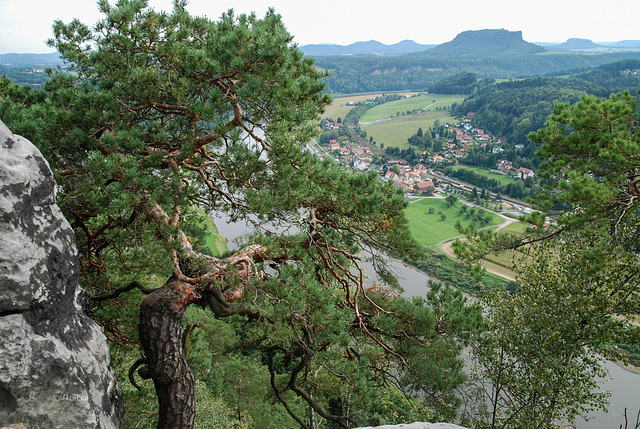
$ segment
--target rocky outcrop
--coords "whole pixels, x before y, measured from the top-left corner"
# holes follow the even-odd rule
[[[502,29],[484,29],[486,30],[465,31],[459,34],[451,41],[437,46],[425,52],[425,55],[430,56],[456,57],[463,56],[478,57],[512,55],[531,55],[546,51],[543,47],[527,42],[523,40],[521,31],[509,31]]]
[[[79,268],[74,234],[55,202],[55,183],[49,165],[34,145],[24,138],[15,135],[0,121],[0,427],[16,423],[32,428],[119,428],[123,408],[120,388],[115,373],[110,367],[106,338],[101,329],[88,315],[89,297],[78,284]]]

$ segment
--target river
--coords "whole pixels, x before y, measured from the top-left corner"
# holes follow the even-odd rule
[[[577,424],[577,429],[596,429],[613,428],[617,429],[624,424],[624,412],[626,407],[629,420],[629,429],[634,428],[636,416],[640,407],[640,376],[621,367],[608,360],[605,364],[610,376],[600,383],[602,389],[611,391],[610,404],[608,412],[589,413],[588,420],[578,419]],[[389,258],[390,269],[397,275],[400,284],[404,289],[404,296],[408,297],[425,295],[427,288],[427,284],[431,278],[425,273],[396,260]],[[223,215],[218,215],[213,218],[221,234],[225,235],[229,240],[228,245],[230,249],[238,248],[233,240],[248,232],[245,222],[229,223],[227,217]]]

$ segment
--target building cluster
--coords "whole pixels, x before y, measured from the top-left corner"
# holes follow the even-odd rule
[[[357,147],[354,151],[345,145],[340,144],[336,139],[331,139],[329,142],[329,149],[332,153],[340,156],[341,157],[349,157],[352,162],[354,169],[361,171],[372,169],[372,154],[370,146],[365,146]]]
[[[440,152],[430,155],[426,151],[422,152],[419,163],[413,166],[405,160],[399,159],[393,159],[388,161],[385,169],[373,162],[374,156],[370,146],[350,146],[335,139],[329,141],[328,149],[330,153],[350,165],[356,170],[362,171],[374,169],[380,172],[385,171],[384,178],[392,180],[395,185],[409,193],[428,194],[435,192],[435,184],[430,178],[425,165],[448,164],[456,164],[458,158],[463,158],[474,148],[481,148],[487,150],[488,145],[493,154],[498,156],[505,152],[506,139],[503,138],[496,140],[482,129],[472,127],[471,119],[466,119],[454,126],[447,124],[443,126],[449,129],[451,136]],[[505,159],[498,159],[496,169],[502,173],[524,179],[534,177],[535,171],[522,167],[516,170],[512,162]],[[322,130],[333,130],[341,127],[342,123],[324,120],[322,124]]]
[[[389,180],[392,180],[394,185],[408,193],[421,194],[431,194],[435,192],[435,184],[431,179],[424,164],[419,163],[412,167],[406,160],[392,160],[387,163],[390,167],[397,165],[399,173],[396,173],[390,169],[387,172],[384,177]]]

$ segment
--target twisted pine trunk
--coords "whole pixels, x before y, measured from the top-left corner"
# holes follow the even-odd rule
[[[144,349],[149,376],[153,379],[159,402],[158,429],[188,429],[193,427],[195,416],[195,382],[193,374],[186,360],[182,344],[182,318],[188,306],[201,300],[201,295],[193,285],[170,279],[165,286],[148,295],[141,303],[139,331],[140,340]]]

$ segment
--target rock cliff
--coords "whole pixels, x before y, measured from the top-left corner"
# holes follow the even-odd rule
[[[89,296],[78,284],[79,268],[74,234],[55,202],[55,182],[48,164],[34,145],[24,138],[15,135],[0,121],[0,427],[19,422],[31,428],[119,428],[123,409],[121,393],[116,375],[110,366],[106,339],[101,329],[89,316]]]
[[[543,47],[527,42],[523,40],[521,31],[509,31],[502,29],[485,29],[487,30],[465,31],[459,34],[451,41],[437,46],[423,53],[428,56],[437,56],[452,57],[467,56],[478,57],[511,55],[530,55],[546,51]]]

